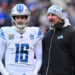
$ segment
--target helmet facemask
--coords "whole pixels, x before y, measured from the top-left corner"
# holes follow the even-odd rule
[[[15,25],[18,29],[22,30],[23,29],[27,26],[28,26],[29,21],[29,17],[27,16],[23,16],[24,17],[27,19],[25,21],[21,20],[22,23],[23,21],[23,24],[18,24],[16,20],[15,21],[15,17],[18,17],[16,16],[13,16],[12,19],[13,25]],[[22,16],[18,16],[19,17],[23,17]]]

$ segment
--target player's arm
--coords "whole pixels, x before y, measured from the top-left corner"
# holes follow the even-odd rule
[[[35,64],[33,72],[34,74],[38,74],[39,71],[41,67],[42,63],[42,43],[41,38],[37,43],[36,47],[35,48],[36,61]]]
[[[0,71],[2,74],[3,75],[8,75],[8,73],[4,67],[3,62],[2,64],[2,59],[6,48],[5,37],[4,39],[4,34],[0,29]]]
[[[42,38],[41,33],[42,32],[38,31],[38,37],[37,35],[38,40],[35,46],[35,52],[36,60],[33,72],[35,75],[37,75],[41,67],[42,63]]]

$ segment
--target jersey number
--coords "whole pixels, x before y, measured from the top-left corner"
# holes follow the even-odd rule
[[[28,62],[28,53],[29,45],[27,44],[18,44],[14,45],[16,46],[16,57],[15,62]]]

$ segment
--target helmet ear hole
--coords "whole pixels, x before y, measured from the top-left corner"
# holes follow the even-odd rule
[[[15,16],[12,16],[14,20],[15,20]]]
[[[26,20],[28,17],[28,15],[25,15]]]

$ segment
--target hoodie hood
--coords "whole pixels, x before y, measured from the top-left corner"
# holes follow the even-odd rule
[[[69,21],[69,19],[64,19],[65,25],[64,23],[63,28],[71,25]]]

